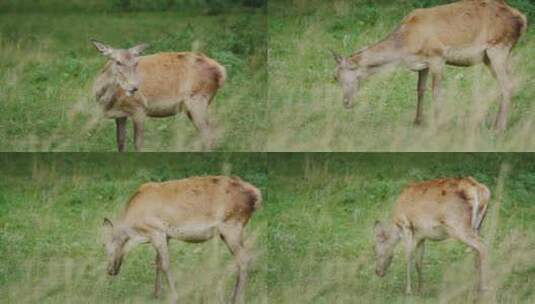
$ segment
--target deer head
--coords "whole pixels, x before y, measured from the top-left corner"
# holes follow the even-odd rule
[[[124,249],[125,245],[128,240],[128,236],[125,232],[118,228],[114,226],[112,222],[109,219],[105,218],[103,223],[105,244],[106,251],[108,262],[107,270],[108,274],[113,276],[119,273],[123,258],[125,254],[125,250]]]
[[[139,89],[140,81],[136,70],[138,62],[138,58],[148,46],[147,44],[141,44],[128,49],[115,49],[108,45],[92,39],[91,42],[101,54],[109,59],[110,63],[110,69],[113,81],[123,89],[127,96],[132,96]]]
[[[385,225],[379,221],[375,221],[375,246],[374,248],[376,260],[376,274],[381,277],[383,277],[391,264],[394,253],[394,249],[400,240],[400,236],[398,231],[389,226]]]
[[[356,93],[358,93],[360,82],[363,75],[364,70],[360,68],[356,62],[350,58],[344,57],[331,50],[331,52],[336,62],[335,80],[341,85],[343,92],[343,103],[345,108],[349,109],[353,107],[353,98]]]

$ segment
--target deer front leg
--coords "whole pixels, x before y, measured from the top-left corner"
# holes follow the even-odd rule
[[[171,292],[172,302],[175,303],[178,301],[178,295],[175,286],[175,281],[171,272],[170,267],[170,262],[167,243],[167,238],[165,234],[161,233],[162,234],[157,234],[153,236],[151,240],[154,247],[159,257],[160,266],[160,270],[163,271],[166,276],[169,287]]]
[[[141,152],[143,148],[144,134],[144,123],[143,118],[138,117],[133,119],[134,131],[134,139],[135,151],[137,152]]]
[[[224,226],[220,228],[221,237],[235,258],[237,266],[237,276],[232,298],[232,304],[239,304],[244,303],[244,290],[247,279],[247,269],[250,261],[250,257],[247,251],[242,244],[242,225],[234,225],[232,226]]]
[[[416,248],[416,259],[415,261],[418,278],[418,283],[417,288],[419,292],[422,290],[423,282],[423,272],[422,274],[423,268],[423,258],[425,250],[425,241],[421,240],[423,241],[418,242],[418,244]]]
[[[439,64],[437,63],[431,68],[432,78],[433,103],[434,109],[434,115],[435,125],[438,125],[441,113],[442,108],[441,91],[443,68],[443,64]]]
[[[124,152],[125,147],[126,133],[126,126],[127,118],[125,117],[115,118],[116,124],[116,133],[117,147],[119,152]]]
[[[429,72],[429,69],[425,69],[418,72],[417,98],[417,107],[416,116],[414,122],[415,125],[421,125],[423,121],[423,102],[426,88],[427,80]]]
[[[159,298],[159,297],[161,294],[161,259],[159,254],[157,251],[156,255],[156,259],[155,263],[156,273],[155,285],[154,294],[155,298]]]
[[[414,240],[412,235],[410,232],[405,234],[404,239],[404,243],[406,258],[406,292],[405,290],[406,295],[410,295],[412,294],[411,283],[411,276],[413,260],[415,246],[414,244]]]

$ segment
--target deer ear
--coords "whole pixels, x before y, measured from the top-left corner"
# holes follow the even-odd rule
[[[91,42],[101,54],[105,56],[109,56],[112,54],[113,50],[113,48],[105,44],[94,39],[90,39]]]
[[[145,44],[140,44],[129,49],[130,53],[135,56],[138,56],[142,54],[145,49],[149,47],[149,45],[144,43]]]
[[[338,64],[342,63],[344,59],[343,56],[342,56],[334,51],[330,49],[329,50],[332,55],[334,59],[337,63]]]
[[[113,228],[113,223],[108,218],[104,218],[103,225],[104,228]]]
[[[377,233],[377,239],[382,242],[385,242],[388,238],[388,237],[387,233],[383,230],[381,230],[381,231]]]

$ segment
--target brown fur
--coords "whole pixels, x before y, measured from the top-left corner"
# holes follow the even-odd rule
[[[422,275],[421,270],[425,240],[441,241],[450,238],[457,239],[472,248],[476,254],[478,262],[476,266],[478,276],[477,287],[478,291],[484,288],[484,264],[487,256],[485,247],[479,239],[479,229],[485,215],[490,197],[490,190],[484,185],[479,183],[473,177],[438,179],[411,184],[402,191],[395,205],[391,224],[385,225],[379,222],[376,223],[376,253],[378,260],[376,272],[382,277],[391,262],[393,251],[399,240],[403,241],[407,258],[407,272],[406,293],[412,292],[410,275],[414,256],[416,251],[416,263],[418,274],[418,287],[422,282]]]
[[[353,97],[358,91],[361,82],[371,75],[393,66],[400,65],[419,73],[417,90],[417,107],[415,125],[423,124],[423,100],[429,74],[431,74],[435,117],[437,122],[441,111],[441,85],[444,66],[449,65],[465,67],[483,63],[487,65],[498,82],[502,96],[498,113],[494,122],[494,128],[498,131],[502,131],[506,128],[507,114],[512,93],[512,86],[509,73],[510,53],[520,37],[527,30],[527,18],[517,10],[500,1],[488,0],[465,0],[445,5],[415,10],[405,17],[398,27],[383,40],[345,58],[333,52],[337,65],[337,78],[342,87],[344,97],[344,105],[348,108],[353,107]]]
[[[185,52],[181,53],[161,53],[140,57],[137,70],[141,78],[140,91],[148,102],[145,107],[139,96],[127,97],[121,88],[117,88],[117,98],[110,108],[111,117],[124,116],[132,116],[138,114],[154,117],[163,117],[175,115],[182,107],[178,107],[182,101],[193,95],[199,94],[207,97],[211,100],[219,88],[223,86],[226,76],[224,68],[215,61],[201,54]],[[167,102],[176,100],[177,104]]]
[[[184,111],[201,134],[204,150],[210,150],[213,145],[213,137],[211,127],[208,120],[208,107],[217,92],[224,84],[226,77],[226,69],[214,60],[200,53],[183,52],[179,53],[174,52],[160,53],[144,56],[138,56],[147,45],[141,45],[126,50],[113,48],[97,41],[92,42],[100,52],[109,59],[95,81],[93,91],[97,102],[101,105],[106,117],[116,119],[117,127],[117,145],[119,151],[124,151],[126,135],[126,118],[131,118],[134,123],[134,140],[136,152],[143,148],[144,128],[144,120],[148,117],[168,117]]]
[[[243,290],[247,276],[247,268],[250,258],[242,240],[244,228],[255,210],[260,208],[262,200],[261,193],[256,187],[236,177],[216,176],[205,176],[158,183],[151,182],[141,185],[127,203],[116,225],[105,219],[105,225],[113,231],[108,233],[107,247],[109,260],[107,272],[111,275],[118,274],[125,251],[123,247],[132,247],[137,244],[151,243],[157,252],[155,294],[159,296],[161,288],[161,272],[165,273],[171,290],[173,301],[177,300],[174,279],[169,267],[170,260],[167,248],[168,239],[177,239],[187,242],[203,242],[219,235],[236,259],[238,270],[232,303],[243,303]]]
[[[158,183],[147,183],[140,186],[136,193],[127,204],[124,210],[122,221],[130,226],[135,227],[136,223],[143,222],[145,217],[152,216],[165,217],[170,216],[174,217],[173,221],[179,222],[191,219],[198,216],[202,217],[207,216],[214,217],[222,213],[226,214],[226,220],[235,220],[245,225],[253,212],[261,206],[261,196],[259,190],[244,181],[237,181],[232,178],[224,176],[193,177],[187,179]],[[175,209],[177,213],[167,215],[159,213],[164,206],[168,206],[165,210]]]
[[[487,44],[491,46],[501,45],[506,46],[513,46],[527,27],[527,18],[519,12],[503,3],[486,0],[466,0],[445,5],[424,9],[418,9],[409,14],[402,22],[396,33],[396,37],[400,40],[406,51],[410,53],[425,56],[443,55],[445,47],[454,48],[460,48],[470,45],[480,45]]]

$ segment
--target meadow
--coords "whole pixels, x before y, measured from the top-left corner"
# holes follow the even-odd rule
[[[457,151],[534,151],[535,145],[531,135],[534,125],[535,91],[534,80],[535,66],[534,62],[535,32],[531,25],[513,51],[513,78],[515,89],[509,113],[508,129],[502,134],[497,134],[491,130],[491,123],[496,115],[500,94],[498,85],[484,65],[468,68],[446,67],[443,84],[443,115],[439,124],[416,127],[412,124],[416,110],[416,96],[417,74],[402,68],[370,77],[363,85],[355,100],[355,107],[349,111],[342,106],[342,90],[334,80],[335,64],[329,48],[346,56],[380,40],[395,29],[404,16],[414,9],[453,2],[449,0],[411,0],[401,1],[339,0],[333,1],[305,0],[273,0],[268,2],[269,21],[268,28],[268,54],[270,121],[267,142],[267,151],[429,151],[434,152]],[[535,20],[535,4],[528,0],[507,0],[508,4],[520,10],[531,20]],[[431,92],[427,91],[424,105],[425,118],[430,122],[432,114]]]
[[[269,272],[267,278],[270,302],[279,303],[473,303],[474,270],[472,253],[457,241],[427,242],[424,260],[424,283],[422,291],[409,297],[404,296],[405,278],[405,258],[401,244],[396,250],[391,268],[383,279],[375,276],[375,261],[373,249],[375,220],[388,220],[393,204],[402,188],[413,182],[429,179],[470,175],[490,188],[492,195],[487,216],[482,228],[482,237],[489,249],[490,288],[482,303],[533,303],[535,299],[535,206],[533,202],[535,181],[535,159],[532,155],[518,154],[329,154],[278,154],[269,156],[269,186],[266,215],[269,219],[268,234]]]
[[[266,158],[265,154],[154,154],[137,155],[87,154],[17,154],[1,153],[0,158],[0,255],[0,297],[3,303],[167,303],[167,298],[156,300],[152,296],[154,280],[154,249],[149,245],[141,246],[131,251],[125,258],[121,272],[117,277],[109,277],[106,272],[106,259],[102,234],[103,217],[115,218],[127,200],[140,184],[149,181],[161,181],[199,175],[237,175],[266,191],[267,183]],[[178,241],[170,241],[171,268],[174,274],[180,303],[229,303],[235,278],[234,260],[225,245],[217,238],[201,244],[188,244]],[[267,303],[266,271],[267,267],[265,246],[267,219],[262,209],[253,215],[245,230],[245,246],[249,248],[253,258],[250,268],[248,285],[245,291],[247,303]],[[167,295],[168,287],[163,283],[163,296]]]
[[[138,43],[148,43],[151,47],[144,53],[149,54],[164,51],[193,51],[202,52],[218,61],[226,67],[229,77],[210,107],[210,116],[217,133],[216,151],[262,151],[266,126],[266,15],[263,7],[224,5],[233,1],[214,1],[221,5],[180,6],[181,1],[75,1],[71,2],[48,0],[44,1],[6,1],[0,5],[0,151],[115,151],[115,122],[102,116],[91,93],[91,86],[96,75],[103,67],[105,60],[89,42],[90,38],[98,39],[118,48],[130,47]],[[168,118],[147,120],[145,151],[197,151],[201,149],[198,132],[184,114]],[[131,121],[128,123],[127,149],[133,150]],[[171,3],[170,9],[164,11],[163,3]]]

